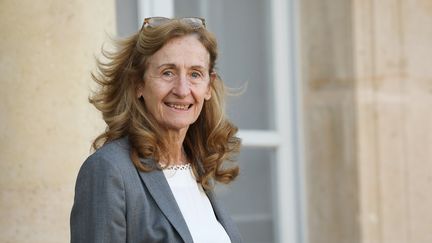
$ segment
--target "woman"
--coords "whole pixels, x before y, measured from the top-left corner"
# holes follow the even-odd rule
[[[214,70],[217,56],[216,38],[205,28],[205,20],[198,18],[169,19],[157,17],[146,19],[141,30],[130,38],[118,43],[117,51],[110,53],[102,51],[109,62],[105,63],[98,62],[99,73],[92,77],[101,87],[89,100],[102,113],[108,129],[92,143],[96,151],[82,165],[77,179],[74,203],[71,214],[71,242],[170,242],[220,243],[229,242],[241,242],[241,237],[233,222],[215,198],[212,191],[215,182],[229,183],[238,175],[238,166],[223,166],[224,160],[232,161],[232,156],[239,152],[240,140],[235,135],[238,129],[226,119],[223,110],[224,85]]]

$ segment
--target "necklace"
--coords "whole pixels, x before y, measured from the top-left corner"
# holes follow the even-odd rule
[[[191,169],[191,164],[189,163],[185,164],[181,164],[168,166],[169,167],[164,168],[164,170],[187,170]]]

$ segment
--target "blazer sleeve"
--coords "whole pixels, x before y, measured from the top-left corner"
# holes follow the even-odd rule
[[[71,238],[71,243],[119,243],[126,242],[125,189],[123,180],[120,172],[113,163],[100,156],[93,154],[84,163],[81,168],[76,181],[74,204],[72,208],[70,220]]]

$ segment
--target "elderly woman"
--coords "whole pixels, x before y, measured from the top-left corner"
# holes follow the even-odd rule
[[[102,51],[108,62],[98,62],[98,73],[92,76],[99,85],[99,89],[89,100],[102,113],[108,129],[92,143],[96,151],[82,165],[77,179],[74,203],[71,214],[71,241],[78,243],[165,242],[170,243],[181,242],[210,243],[241,242],[241,237],[234,223],[216,199],[212,190],[216,182],[229,183],[238,175],[238,166],[224,166],[224,161],[232,161],[240,146],[240,140],[235,135],[238,129],[226,119],[223,109],[224,84],[214,70],[217,56],[217,45],[214,36],[206,29],[204,19],[198,18],[170,19],[158,17],[146,19],[141,30],[126,40],[119,42],[115,52]]]

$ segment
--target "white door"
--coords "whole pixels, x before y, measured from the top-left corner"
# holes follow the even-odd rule
[[[138,19],[138,27],[141,27],[143,18],[151,16],[198,16],[205,17],[208,29],[216,34],[220,52],[217,70],[228,87],[237,88],[248,85],[243,95],[228,97],[227,112],[232,121],[239,126],[243,145],[239,158],[241,170],[239,180],[226,187],[218,187],[219,196],[237,223],[246,243],[268,243],[272,242],[301,243],[308,241],[303,237],[304,214],[302,210],[302,197],[303,193],[300,140],[299,132],[298,89],[296,72],[295,33],[295,14],[296,2],[292,0],[170,0],[138,0],[130,5],[128,10],[125,2],[118,0],[117,6],[128,11],[135,9],[139,11],[133,15]],[[131,23],[123,20],[128,14],[122,13],[118,20],[126,24]],[[121,25],[118,32],[122,33]]]

